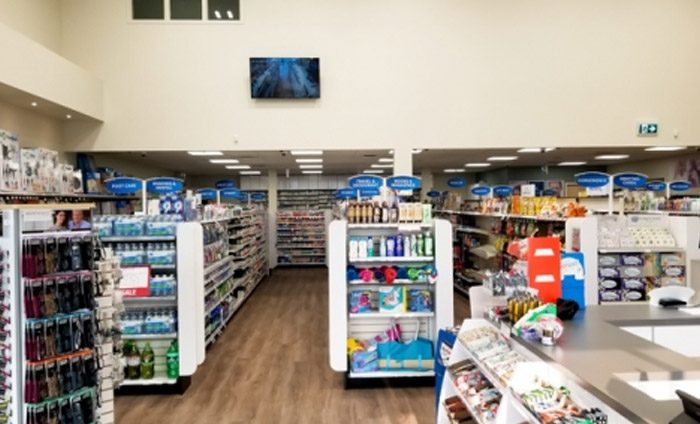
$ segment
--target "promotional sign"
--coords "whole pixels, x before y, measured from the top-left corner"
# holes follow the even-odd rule
[[[513,192],[513,188],[510,186],[495,186],[493,190],[495,196],[502,197],[504,197],[511,196]]]
[[[120,195],[133,194],[143,189],[143,181],[140,179],[128,177],[117,177],[105,181],[104,185],[106,190],[113,194]]]
[[[164,194],[168,194],[181,192],[183,188],[183,181],[180,179],[168,177],[158,177],[147,180],[146,185],[148,193]]]
[[[436,198],[441,196],[441,194],[440,192],[435,190],[432,190],[427,193],[426,192],[427,197]]]
[[[466,186],[467,182],[465,178],[459,177],[456,177],[449,179],[447,183],[449,187],[458,188],[462,188]]]
[[[593,171],[588,172],[579,173],[575,175],[575,180],[577,184],[583,187],[590,188],[598,188],[606,186],[609,183],[610,177],[608,174],[601,172]]]
[[[254,193],[250,193],[250,199],[253,201],[265,201],[266,199],[266,193],[262,192],[252,192]]]
[[[390,188],[396,190],[415,190],[421,188],[421,179],[417,177],[411,176],[392,176],[387,179],[386,185]]]
[[[356,198],[357,196],[357,189],[347,188],[344,188],[336,190],[335,195],[336,199],[349,199]]]
[[[207,188],[203,189],[201,189],[197,190],[197,194],[199,194],[200,195],[202,200],[216,200],[216,194],[217,194],[215,189]]]
[[[351,177],[348,181],[350,188],[360,188],[358,189],[367,188],[378,188],[383,186],[384,182],[383,178],[377,176],[371,175],[360,175]]]
[[[638,189],[646,186],[647,176],[643,174],[635,173],[623,173],[614,175],[613,182],[616,186],[627,189]]]
[[[235,188],[236,187],[235,182],[236,181],[230,180],[220,180],[215,183],[215,188],[220,189]]]
[[[476,186],[471,189],[471,193],[476,196],[485,196],[491,193],[491,188],[487,186]]]
[[[691,186],[690,182],[686,181],[674,181],[669,184],[670,189],[673,191],[685,191],[690,190]]]
[[[665,182],[655,181],[656,182],[651,182],[647,183],[646,188],[648,190],[654,192],[661,192],[666,190],[666,184]]]
[[[232,199],[241,200],[242,194],[239,189],[235,188],[228,188],[226,189],[221,189],[220,194],[221,198]]]
[[[535,197],[536,195],[536,186],[533,184],[524,184],[520,186],[521,194],[522,197]]]
[[[150,282],[151,270],[150,266],[121,266],[121,277],[119,285],[119,288],[124,297],[146,297],[150,296]]]

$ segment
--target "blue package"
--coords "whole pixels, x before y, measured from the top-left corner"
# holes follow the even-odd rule
[[[409,289],[408,292],[409,312],[432,312],[433,309],[431,292],[429,290],[421,289]]]
[[[403,236],[400,234],[396,236],[396,255],[394,256],[403,257],[404,255],[404,240]]]
[[[396,256],[396,240],[394,236],[390,236],[386,238],[386,248],[387,256],[391,257]]]
[[[363,313],[372,311],[371,302],[371,298],[372,294],[371,291],[365,290],[355,290],[350,293],[350,313]]]

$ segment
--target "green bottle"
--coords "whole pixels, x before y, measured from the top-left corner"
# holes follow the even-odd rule
[[[126,379],[140,379],[140,354],[137,346],[135,342],[131,341],[126,341],[124,348],[124,354],[126,361]]]
[[[170,345],[166,353],[166,361],[167,377],[171,379],[175,379],[179,377],[179,357],[177,341],[173,340]]]
[[[147,342],[144,347],[141,354],[141,362],[140,366],[142,379],[152,379],[154,376],[154,353],[149,343]]]

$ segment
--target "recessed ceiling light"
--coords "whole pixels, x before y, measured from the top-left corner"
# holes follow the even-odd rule
[[[365,174],[383,174],[384,171],[380,169],[367,169],[362,172]]]
[[[442,172],[449,173],[463,173],[467,171],[465,169],[457,168],[452,168],[450,169],[444,169],[444,171]]]
[[[547,152],[551,152],[556,150],[558,148],[554,147],[548,147],[544,148],[544,151]]]
[[[305,165],[303,164],[298,166],[301,169],[322,169],[324,165],[320,164],[309,164]]]
[[[235,159],[210,159],[209,162],[213,164],[238,164],[239,162],[239,160]]]
[[[261,175],[261,171],[251,170],[247,170],[249,171],[240,171],[239,174],[242,175]]]
[[[656,152],[677,151],[684,150],[688,148],[684,146],[656,146],[654,147],[649,147],[644,149],[645,151]]]
[[[395,166],[392,164],[371,164],[371,168],[392,168]]]
[[[378,162],[383,163],[393,163],[394,161],[394,159],[392,158],[380,158],[379,157]]]
[[[229,19],[234,19],[234,16],[232,11],[231,10],[227,10],[227,12],[226,12]]]
[[[625,154],[602,154],[604,155],[599,155],[595,156],[596,161],[597,160],[617,160],[626,159],[630,157],[629,155]]]
[[[323,159],[319,158],[300,158],[296,159],[297,164],[298,163],[322,163],[323,161]]]
[[[38,105],[38,103],[36,102],[31,102],[31,106],[33,107],[37,107]]]
[[[415,154],[419,154],[423,152],[423,149],[412,149],[412,153]]]
[[[486,159],[489,161],[511,161],[516,160],[519,158],[516,156],[493,156]]]
[[[302,171],[302,174],[322,174],[323,171],[319,170],[306,170]]]
[[[189,151],[187,152],[189,155],[196,156],[221,156],[224,154],[220,151]]]
[[[391,155],[395,154],[394,153],[394,150],[392,149],[387,152]]]
[[[544,150],[542,148],[536,147],[530,147],[526,148],[522,148],[517,151],[519,153],[540,153]]]
[[[492,165],[489,163],[466,163],[465,166],[466,167],[470,168],[479,167],[487,167]]]
[[[215,10],[214,13],[217,19],[221,19],[221,14],[219,10]]]
[[[225,166],[226,169],[235,170],[243,170],[252,168],[249,166],[251,165],[228,165],[230,166]]]
[[[579,166],[586,165],[586,162],[584,161],[564,161],[566,162],[561,162],[557,165],[560,166]]]
[[[72,115],[70,114],[66,114],[66,118],[69,119],[73,118],[72,117]]]
[[[322,150],[291,150],[290,153],[295,156],[303,155],[313,156],[320,155],[324,154]]]

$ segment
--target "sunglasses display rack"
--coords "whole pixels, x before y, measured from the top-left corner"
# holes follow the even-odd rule
[[[120,382],[118,393],[148,391],[151,386],[169,387],[174,391],[183,393],[189,385],[192,376],[205,357],[204,328],[204,233],[202,224],[198,222],[183,222],[172,217],[155,215],[146,217],[140,216],[98,216],[99,225],[96,229],[104,246],[113,249],[115,257],[119,258],[122,274],[130,276],[139,270],[148,269],[137,278],[122,278],[119,289],[122,294],[124,310],[120,318],[120,342],[127,367],[122,371],[126,377]],[[145,358],[149,363],[148,371],[142,373],[140,364]]]
[[[331,212],[327,210],[290,210],[278,210],[276,220],[276,235],[277,265],[282,266],[295,266],[326,265],[326,228]]]
[[[345,220],[334,220],[329,227],[329,357],[332,370],[346,373],[346,384],[368,378],[432,378],[435,374],[431,366],[419,365],[416,369],[400,368],[404,365],[394,366],[392,360],[384,361],[380,354],[377,367],[361,369],[348,361],[348,340],[371,343],[388,328],[401,328],[398,343],[407,343],[411,339],[434,345],[437,329],[451,326],[453,319],[452,263],[452,227],[448,221],[436,219],[426,222],[402,223],[349,223]],[[423,358],[416,363],[432,362],[432,358]],[[432,355],[433,347],[427,351]]]

